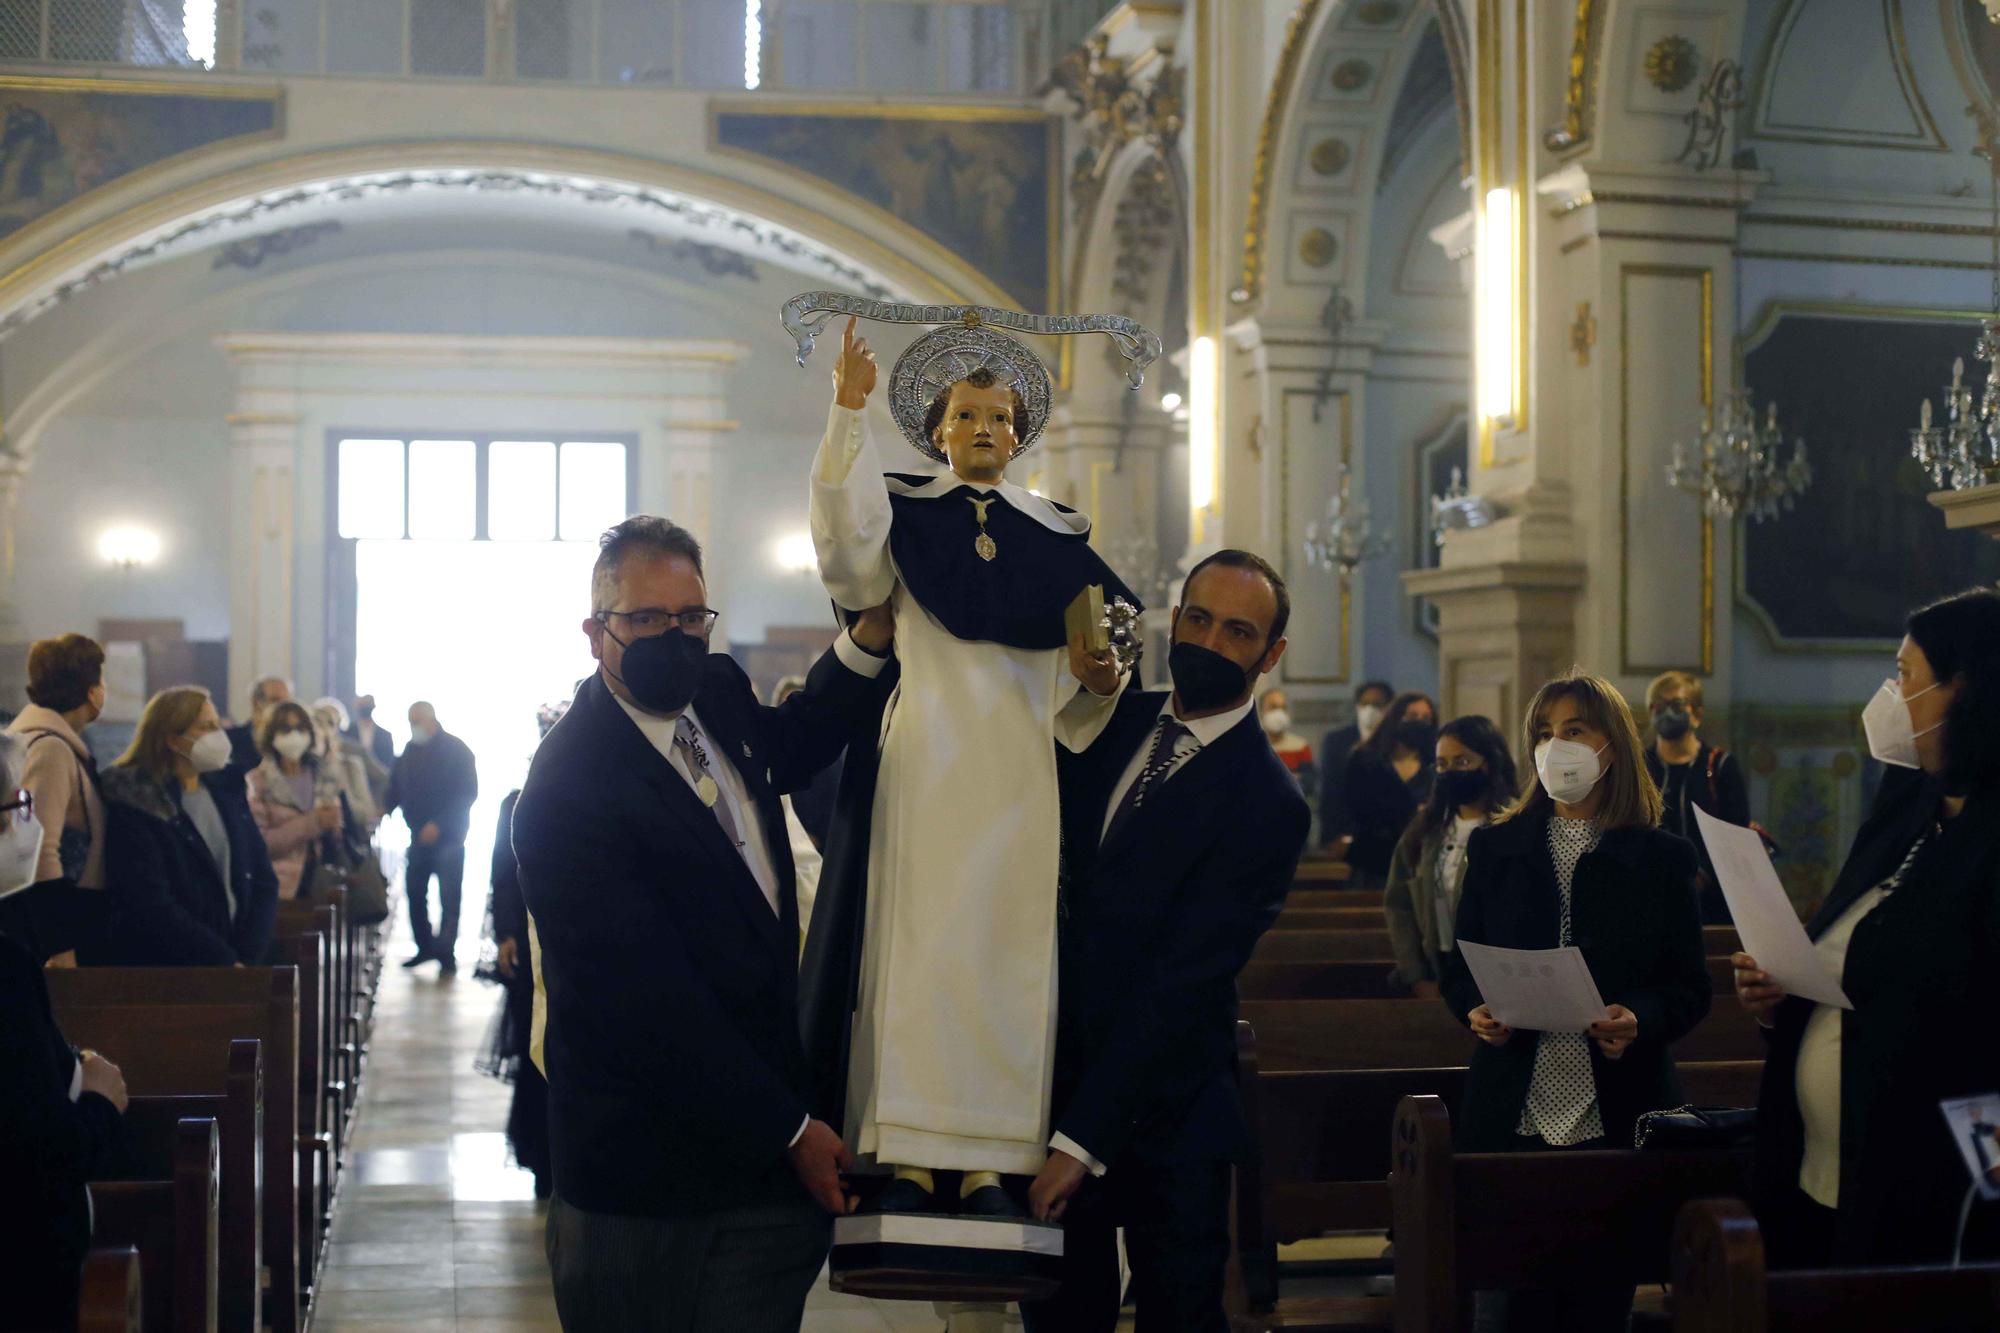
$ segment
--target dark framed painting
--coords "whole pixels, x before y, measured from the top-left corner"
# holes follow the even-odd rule
[[[2000,582],[2000,543],[1973,533],[1948,531],[1941,513],[1927,501],[1932,481],[1911,457],[1909,435],[1927,397],[1938,407],[1955,358],[1964,357],[1975,394],[1984,386],[1983,368],[1970,358],[1978,330],[1976,314],[1801,305],[1775,308],[1744,358],[1744,379],[1760,416],[1774,399],[1786,439],[1806,440],[1815,478],[1791,512],[1766,522],[1744,522],[1738,547],[1738,600],[1758,617],[1779,649],[1873,651],[1900,639],[1909,609],[1972,585]]]
[[[1470,473],[1468,419],[1464,407],[1458,406],[1443,427],[1419,444],[1413,455],[1415,470],[1413,504],[1409,529],[1413,546],[1407,568],[1435,569],[1441,564],[1442,552],[1432,528],[1432,499],[1448,493],[1455,470],[1463,479]],[[1435,641],[1439,634],[1439,613],[1435,604],[1424,597],[1414,600],[1414,628],[1417,633]]]

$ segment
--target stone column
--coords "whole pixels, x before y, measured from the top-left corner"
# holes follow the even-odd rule
[[[296,676],[294,632],[295,530],[294,469],[301,418],[295,412],[236,412],[227,418],[232,437],[229,698],[217,704],[226,717],[246,707],[252,683],[267,676]]]
[[[11,641],[16,637],[19,625],[18,609],[15,603],[16,549],[15,539],[19,501],[31,468],[31,459],[8,450],[0,453],[0,641]]]

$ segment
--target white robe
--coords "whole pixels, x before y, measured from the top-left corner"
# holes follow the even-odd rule
[[[1081,688],[1069,669],[1066,649],[1032,650],[957,639],[915,601],[898,578],[888,541],[892,515],[888,489],[862,414],[835,406],[813,464],[810,526],[825,587],[838,606],[857,611],[894,598],[901,681],[885,715],[871,825],[865,929],[847,1089],[847,1145],[874,1164],[1032,1174],[1046,1161],[1056,1008],[1056,930],[1060,827],[1054,740],[1075,751],[1089,746],[1111,718],[1118,695],[1100,698]],[[1088,518],[1065,513],[1018,486],[1005,483],[984,489],[1057,533],[1088,532]],[[965,483],[950,474],[904,494],[940,498]]]

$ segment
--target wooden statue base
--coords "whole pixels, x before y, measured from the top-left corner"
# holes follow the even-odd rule
[[[1064,1236],[1059,1226],[1025,1220],[939,1214],[892,1214],[854,1215],[835,1220],[830,1263],[830,1287],[834,1291],[878,1299],[923,1301],[1000,1303],[1048,1298],[1058,1288]]]

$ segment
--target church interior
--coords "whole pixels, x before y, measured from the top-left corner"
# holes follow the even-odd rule
[[[1288,897],[1239,975],[1234,1084],[1249,1134],[1231,1175],[1223,1314],[1229,1330],[1472,1329],[1480,1293],[1587,1255],[1636,1254],[1631,1328],[1991,1328],[2000,1322],[2000,1263],[1769,1274],[1741,1181],[1749,1140],[1701,1139],[1677,1174],[1628,1146],[1586,1171],[1452,1149],[1473,1036],[1397,964],[1389,851],[1364,866],[1351,761],[1389,710],[1387,758],[1431,772],[1441,723],[1488,717],[1532,790],[1538,690],[1576,670],[1613,686],[1650,756],[1680,749],[1654,727],[1663,695],[1699,724],[1699,765],[1658,785],[1695,842],[1688,791],[1725,770],[1798,921],[1818,916],[1897,770],[1864,724],[1920,608],[2000,577],[2000,2],[1961,0],[15,0],[0,19],[0,712],[31,708],[43,642],[80,634],[102,650],[81,744],[105,773],[142,750],[149,700],[191,684],[260,742],[276,698],[336,701],[337,732],[372,719],[400,752],[416,706],[476,756],[455,967],[405,969],[404,869],[432,850],[415,816],[370,824],[387,910],[315,890],[295,857],[262,965],[169,970],[51,963],[47,989],[67,1041],[123,1067],[130,1169],[93,1191],[79,1329],[494,1330],[564,1327],[550,1276],[547,1185],[511,1145],[518,1087],[482,1071],[515,962],[487,872],[508,854],[506,817],[550,719],[599,668],[581,623],[602,533],[633,514],[663,515],[701,541],[713,639],[766,701],[849,631],[823,583],[808,488],[844,314],[805,358],[779,316],[800,293],[931,308],[924,318],[862,325],[885,370],[930,325],[978,324],[965,310],[1126,317],[1159,339],[1142,384],[1111,340],[1025,332],[1051,383],[1045,422],[1007,481],[1089,521],[1089,546],[1142,606],[1132,688],[1166,689],[1189,574],[1219,550],[1261,555],[1290,591],[1286,644],[1254,707],[1312,814]],[[1740,1000],[1745,942],[1725,914],[1702,917],[1713,1007],[1672,1052],[1689,1107],[1756,1107],[1767,1046]],[[1020,1310],[970,1291],[881,1300],[824,1272],[805,1301],[805,1330],[1021,1329]],[[865,410],[885,471],[930,477],[951,466],[904,451],[884,391]],[[1147,1313],[1143,1298],[1119,1328],[1224,1328]]]

